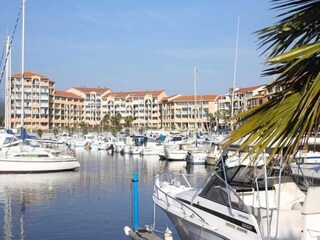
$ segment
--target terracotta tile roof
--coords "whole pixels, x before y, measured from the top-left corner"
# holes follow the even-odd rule
[[[28,71],[25,71],[24,73],[24,77],[29,78],[36,76],[40,77],[41,78],[49,78],[46,76],[42,75]],[[17,74],[12,75],[12,77],[21,77],[21,73],[17,73]]]
[[[243,88],[238,89],[233,92],[235,93],[243,93],[250,92],[259,88],[263,87],[265,85],[258,85],[260,86],[255,86]]]
[[[154,96],[159,96],[163,91],[164,90],[159,91],[158,90],[154,91],[137,91],[117,92],[113,92],[106,95],[105,96],[105,97],[112,96],[119,98],[134,97],[143,97],[149,94],[152,94]]]
[[[161,103],[165,101],[170,101],[182,95],[176,94],[174,95],[162,98],[159,103]]]
[[[81,87],[71,87],[82,92],[87,93],[94,92],[99,93],[103,93],[111,89],[107,88],[99,87],[96,88],[82,87]]]
[[[69,98],[84,99],[78,95],[68,92],[64,91],[60,91],[56,90],[55,92],[54,90],[54,95],[56,96]]]
[[[214,94],[212,95],[197,95],[196,97],[196,101],[214,101],[218,99],[219,97],[219,95]],[[177,102],[190,101],[194,101],[195,99],[194,95],[184,95],[179,97],[178,97],[172,100],[172,101]]]

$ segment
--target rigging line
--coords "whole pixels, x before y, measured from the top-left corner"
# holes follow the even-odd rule
[[[15,34],[17,27],[20,17],[22,9],[22,2],[20,8],[18,15],[17,14],[17,18],[15,24],[14,29],[12,33],[12,36],[10,40],[9,46],[9,50],[6,55],[3,67],[1,72],[0,79],[0,83],[1,83],[5,70],[7,63],[12,44]],[[1,63],[0,65],[1,67]],[[1,61],[2,63],[2,60]]]
[[[2,66],[2,62],[5,54],[6,46],[4,46],[1,57],[0,64],[0,68]]]

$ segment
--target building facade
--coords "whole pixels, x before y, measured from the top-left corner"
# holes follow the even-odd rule
[[[121,124],[124,124],[127,117],[132,117],[133,121],[132,126],[138,129],[145,128],[160,129],[158,128],[173,129],[195,129],[205,130],[210,128],[209,124],[213,115],[214,117],[216,126],[225,128],[231,125],[230,119],[232,111],[235,115],[238,111],[243,111],[265,103],[268,99],[268,89],[264,86],[256,86],[244,88],[238,88],[233,91],[229,91],[225,96],[212,94],[213,95],[180,95],[178,94],[168,97],[164,90],[146,91],[112,92],[111,89],[102,87],[93,88],[85,87],[73,87],[63,91],[55,91],[55,82],[51,80],[47,77],[36,73],[29,72],[25,72],[23,78],[20,74],[16,74],[11,77],[11,90],[10,94],[11,110],[11,128],[19,129],[22,123],[27,130],[33,130],[38,129],[47,130],[55,128],[62,129],[78,128],[79,124],[83,122],[91,126],[95,126],[99,125],[104,116],[108,115],[111,118],[117,114],[121,114]],[[22,107],[22,85],[24,85],[24,107]]]
[[[163,99],[160,104],[162,124],[162,127],[169,129],[199,129],[204,130],[209,128],[209,113],[213,114],[217,111],[218,107],[218,103],[219,95],[199,95],[196,97],[192,95],[187,96],[179,95],[175,95]]]
[[[49,129],[57,128],[60,129],[64,129],[77,128],[79,123],[85,120],[85,110],[84,98],[78,95],[69,92],[63,91],[54,91],[54,98],[52,108],[53,108],[52,115],[52,124]]]
[[[102,99],[102,115],[108,115],[111,117],[118,113],[120,113],[122,117],[122,122],[123,124],[126,117],[132,116],[133,120],[133,126],[137,128],[153,128],[155,129],[160,128],[161,121],[160,118],[160,114],[159,103],[163,98],[167,96],[163,90],[161,91],[143,91],[121,92],[112,92],[105,95]]]
[[[103,117],[102,112],[102,97],[107,94],[112,92],[109,88],[98,88],[77,87],[73,87],[65,91],[71,93],[72,93],[81,97],[84,99],[84,118],[83,120],[87,123],[92,126],[98,125]]]
[[[42,75],[30,72],[25,72],[22,79],[22,74],[16,74],[11,77],[11,91],[10,95],[11,103],[11,128],[20,128],[21,124],[27,129],[49,129],[52,123],[52,110],[53,94],[55,86],[55,82],[51,80],[47,77]],[[22,92],[24,86],[24,94]]]

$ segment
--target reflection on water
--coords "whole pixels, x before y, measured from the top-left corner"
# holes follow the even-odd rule
[[[25,212],[28,205],[40,203],[49,203],[55,201],[55,194],[62,185],[64,190],[72,191],[74,184],[79,178],[79,172],[60,172],[58,173],[36,174],[4,174],[0,175],[0,197],[1,209],[3,204],[3,239],[18,239],[17,234],[13,234],[17,230],[19,230],[19,239],[25,239],[24,229],[25,217]],[[13,224],[17,222],[16,226]]]
[[[139,186],[140,226],[152,224],[153,208],[152,194],[154,176],[160,171],[175,171],[183,173],[198,173],[205,174],[208,169],[204,166],[186,166],[186,162],[172,162],[160,161],[158,156],[148,156],[142,157],[116,154],[112,155],[104,151],[89,151],[76,149],[76,155],[81,164],[81,169],[77,171],[41,174],[20,174],[0,175],[0,224],[2,231],[0,231],[0,239],[8,240],[13,239],[126,239],[123,232],[123,227],[131,224],[132,189],[131,182],[133,171],[139,171]],[[166,226],[172,226],[171,222],[163,212],[157,210],[157,225],[158,229],[164,230]],[[175,232],[175,239],[179,239]]]

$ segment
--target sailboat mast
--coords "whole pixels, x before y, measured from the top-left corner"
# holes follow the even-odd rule
[[[24,125],[24,96],[25,98],[24,91],[24,43],[25,25],[25,0],[22,0],[22,43],[21,52],[22,50],[21,59],[21,79],[22,89],[21,106],[21,130],[23,129]]]
[[[11,85],[11,61],[10,42],[10,36],[8,36],[6,42],[6,49],[7,63],[6,68],[5,95],[5,129],[7,129],[11,128],[11,99],[10,95]]]
[[[231,116],[235,115],[234,114],[234,96],[236,80],[237,63],[238,50],[239,34],[239,28],[240,20],[240,16],[238,16],[237,30],[236,43],[236,48],[235,57],[234,68],[233,83],[232,92],[232,96],[231,103],[232,101],[231,110]]]
[[[196,117],[197,103],[197,68],[198,67],[194,66],[194,112],[195,128],[196,131],[197,127],[197,121]]]

